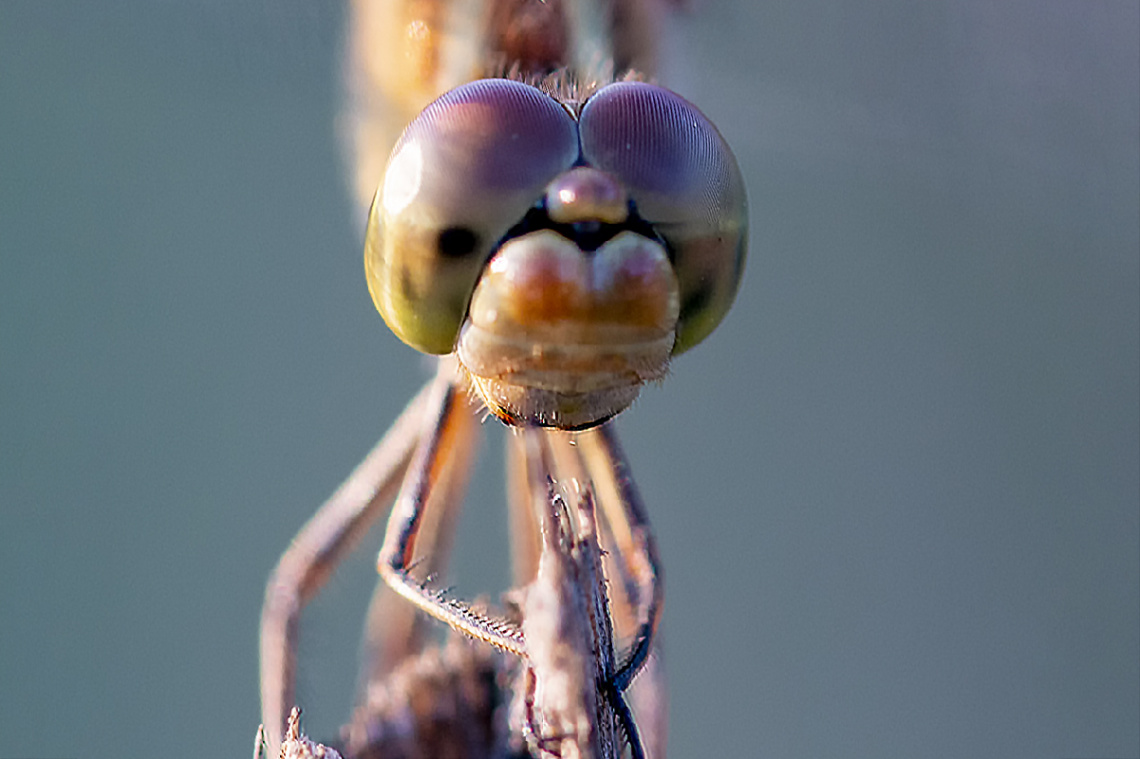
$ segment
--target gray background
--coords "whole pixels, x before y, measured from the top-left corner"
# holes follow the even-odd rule
[[[625,440],[658,531],[667,572],[666,646],[672,685],[671,755],[813,757],[1134,757],[1140,754],[1140,414],[1138,5],[1132,1],[707,3],[678,30],[690,69],[672,81],[714,119],[737,150],[749,183],[753,224],[751,259],[736,307],[723,327],[620,420]],[[335,135],[342,8],[321,2],[0,2],[0,757],[247,756],[257,723],[256,628],[264,578],[295,530],[377,438],[426,375],[428,366],[386,332],[364,291],[359,240]],[[361,611],[372,582],[369,550],[338,576],[307,619],[300,688],[312,733],[330,735],[351,704]],[[457,584],[463,593],[492,592],[506,583],[498,447],[492,443],[464,525]]]

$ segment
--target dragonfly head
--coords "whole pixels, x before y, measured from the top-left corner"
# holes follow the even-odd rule
[[[425,353],[456,353],[473,386],[494,414],[508,423],[579,429],[602,423],[631,404],[645,383],[665,377],[671,357],[698,343],[717,325],[729,307],[739,282],[746,245],[746,204],[743,183],[733,155],[715,128],[696,108],[668,90],[635,81],[605,86],[573,110],[532,86],[508,80],[481,80],[448,92],[412,122],[396,145],[370,215],[365,261],[370,291],[384,319],[401,339]]]

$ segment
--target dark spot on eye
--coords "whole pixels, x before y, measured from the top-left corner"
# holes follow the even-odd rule
[[[450,227],[440,232],[437,243],[437,249],[443,257],[455,259],[468,256],[475,250],[478,243],[478,238],[472,230],[461,227]]]
[[[706,286],[701,286],[686,295],[680,309],[679,319],[683,321],[706,308],[712,297],[712,287]]]

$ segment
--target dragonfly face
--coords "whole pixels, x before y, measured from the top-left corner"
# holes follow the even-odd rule
[[[638,81],[605,85],[581,101],[507,79],[487,79],[457,87],[431,104],[407,127],[394,149],[370,214],[365,259],[370,294],[387,323],[402,340],[425,353],[457,355],[473,386],[491,411],[508,423],[578,429],[597,425],[629,406],[644,383],[664,377],[671,357],[697,344],[715,328],[730,306],[740,278],[746,246],[746,203],[743,182],[733,154],[712,124],[694,106],[668,90]]]

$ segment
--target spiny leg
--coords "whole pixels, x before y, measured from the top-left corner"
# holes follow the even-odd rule
[[[463,438],[450,445],[437,481],[432,489],[416,539],[417,561],[411,572],[422,582],[445,575],[453,541],[455,528],[463,502],[472,465],[476,456],[479,436],[470,429]],[[379,579],[369,605],[362,648],[361,679],[358,706],[363,706],[367,699],[367,689],[370,684],[382,682],[400,663],[423,649],[430,621],[394,592],[384,580]],[[440,381],[449,382],[455,369],[445,360],[440,362]]]
[[[417,540],[423,525],[425,510],[442,478],[442,474],[457,453],[457,446],[467,445],[476,421],[466,387],[457,373],[445,371],[450,362],[441,362],[440,378],[433,384],[429,406],[434,412],[425,421],[425,427],[390,516],[383,545],[378,558],[378,571],[394,590],[424,612],[473,637],[520,656],[525,656],[525,644],[521,630],[511,622],[490,617],[472,609],[468,604],[448,597],[441,591],[431,588],[412,574]]]
[[[597,494],[603,529],[603,546],[607,548],[605,565],[612,580],[611,606],[616,631],[621,639],[635,641],[622,669],[626,674],[617,685],[628,686],[628,699],[634,710],[644,742],[645,753],[651,759],[665,756],[668,730],[668,702],[664,666],[657,629],[662,603],[663,587],[653,534],[612,422],[599,428],[578,434],[575,447],[585,462]]]
[[[632,580],[627,592],[636,607],[638,624],[630,653],[615,675],[615,686],[624,691],[648,658],[660,619],[663,600],[663,582],[654,536],[629,466],[611,423],[578,434],[577,446],[585,462],[591,480],[598,490],[609,530],[615,540],[620,572],[625,580]]]
[[[410,461],[422,428],[421,421],[431,387],[430,383],[411,402],[383,438],[337,490],[302,528],[279,561],[268,582],[261,618],[260,651],[262,717],[271,751],[275,751],[281,742],[284,728],[295,699],[295,659],[299,621],[302,610],[328,579],[343,557],[353,549],[394,496],[398,485]]]

